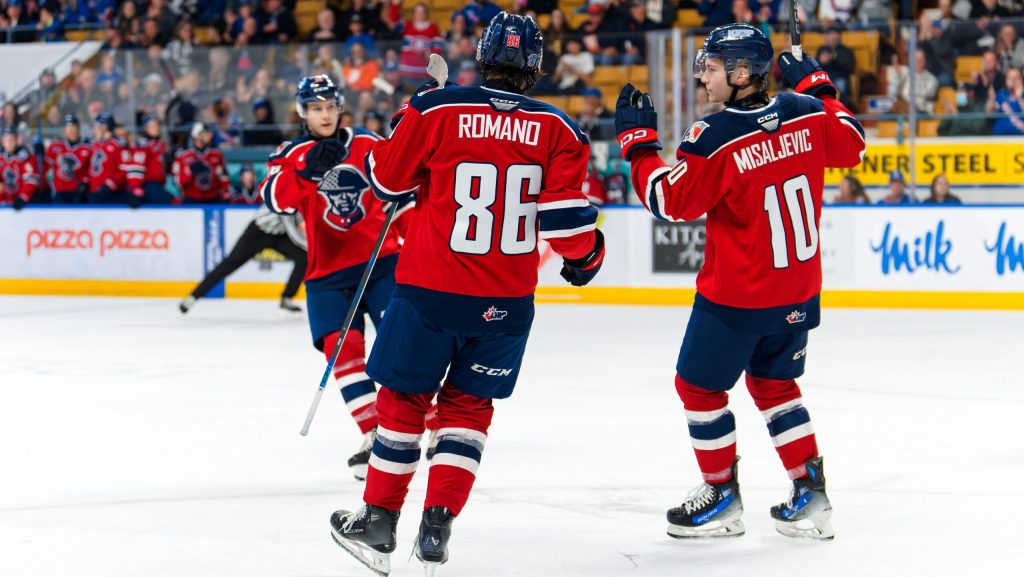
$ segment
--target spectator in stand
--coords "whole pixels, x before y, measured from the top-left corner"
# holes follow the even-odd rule
[[[607,65],[615,64],[619,58],[623,40],[621,33],[621,19],[616,12],[610,12],[605,4],[593,3],[587,6],[587,20],[582,23],[578,31],[582,36],[584,50],[593,55],[595,60],[598,64]]]
[[[392,109],[397,109],[405,98],[404,92],[405,88],[403,82],[399,65],[397,59],[385,59],[381,69],[381,75],[374,84],[373,99],[379,103],[387,102]]]
[[[930,186],[930,196],[922,202],[925,204],[962,204],[961,200],[950,192],[950,185],[948,179],[945,174],[937,174],[934,178]]]
[[[835,204],[860,204],[867,205],[871,204],[871,199],[867,196],[863,186],[857,178],[851,175],[847,175],[840,181],[838,194],[831,202]]]
[[[988,50],[982,56],[982,72],[973,74],[973,80],[974,100],[977,102],[985,102],[994,97],[996,92],[1005,88],[1006,84],[1004,75],[1001,68],[998,57],[994,51]]]
[[[115,28],[108,28],[106,31],[106,39],[100,49],[107,52],[115,53],[122,50],[131,50],[135,48],[135,44],[124,37],[119,29]]]
[[[100,68],[97,74],[97,82],[101,84],[107,83],[118,84],[123,80],[124,75],[120,67],[118,67],[114,55],[109,52],[102,54],[100,61]]]
[[[255,13],[253,5],[251,1],[247,0],[240,3],[236,11],[229,11],[227,19],[229,37],[233,40],[237,40],[240,34],[242,34],[246,19],[251,19],[255,22]]]
[[[614,113],[606,108],[603,103],[601,91],[597,88],[587,88],[582,91],[583,101],[583,107],[577,118],[577,124],[582,132],[587,134],[590,141],[614,140],[616,136],[613,123]]]
[[[480,72],[476,62],[465,60],[460,63],[457,75],[455,79],[455,84],[462,86],[475,86],[479,84],[480,76],[479,77]]]
[[[850,78],[856,68],[856,61],[853,51],[841,42],[840,27],[831,24],[825,31],[823,44],[819,49],[816,57],[821,66],[829,75],[838,90],[841,97],[846,98],[851,97],[850,86]]]
[[[400,55],[400,68],[403,81],[415,86],[431,79],[425,69],[430,53],[444,54],[444,42],[439,28],[429,20],[429,11],[427,5],[421,2],[414,6],[412,20],[400,19],[401,0],[391,0],[389,15],[389,20],[394,30],[402,34],[402,47]]]
[[[994,51],[1000,59],[1001,68],[1006,69],[1013,67],[1020,68],[1024,63],[1024,39],[1019,38],[1016,28],[1010,24],[1005,24],[1000,27]]]
[[[63,20],[66,25],[78,25],[95,23],[97,20],[91,6],[91,0],[63,0]]]
[[[276,123],[273,105],[269,100],[259,98],[253,102],[252,107],[254,123],[258,127],[243,131],[243,146],[277,146],[283,142],[284,138]]]
[[[152,20],[156,23],[158,30],[157,41],[161,44],[166,44],[174,35],[177,19],[174,14],[167,5],[166,0],[150,0],[145,13],[146,20]]]
[[[715,27],[725,24],[731,23],[733,18],[732,9],[732,0],[699,0],[698,7],[698,13],[705,18],[703,25],[708,28]]]
[[[955,60],[956,54],[952,40],[953,35],[950,28],[943,28],[942,20],[933,20],[927,13],[923,13],[918,21],[918,47],[924,52],[927,68],[937,79],[940,86],[949,87],[954,86]]]
[[[916,93],[913,102],[919,112],[930,114],[934,113],[935,101],[939,86],[938,81],[926,68],[926,62],[924,52],[919,49],[914,56],[915,83]],[[911,100],[909,71],[907,66],[898,64],[894,61],[893,65],[887,68],[888,96],[896,101],[892,111],[899,113],[908,111]]]
[[[229,49],[222,47],[215,47],[208,49],[207,58],[209,65],[206,82],[206,91],[213,93],[222,93],[226,91],[230,85],[229,78],[232,59],[232,55]]]
[[[375,88],[373,82],[380,73],[379,64],[377,60],[368,57],[367,52],[361,43],[357,42],[352,45],[350,54],[345,60],[342,77],[347,88],[353,93],[370,92]]]
[[[375,110],[371,110],[366,113],[363,124],[366,129],[385,137],[387,136],[387,126],[386,117],[381,113]]]
[[[256,16],[260,26],[260,31],[266,43],[286,43],[297,34],[297,26],[293,15],[283,4],[280,0],[263,0],[261,9]]]
[[[313,63],[313,68],[320,72],[328,75],[335,79],[339,79],[340,85],[343,89],[345,85],[343,67],[342,63],[335,57],[333,45],[327,44],[323,44],[317,47],[317,53],[315,61]]]
[[[337,25],[334,12],[326,8],[317,13],[317,26],[307,35],[306,42],[310,43],[327,42],[338,42],[340,39],[336,31]]]
[[[747,0],[732,0],[731,12],[732,13],[732,22],[757,26],[754,13],[750,5]]]
[[[566,40],[565,45],[566,51],[559,59],[558,64],[552,76],[552,81],[556,82],[558,90],[564,94],[577,94],[585,87],[586,82],[592,75],[595,69],[593,55],[589,52],[583,51],[581,43],[578,38],[573,37]]]
[[[214,146],[218,148],[234,148],[240,144],[243,122],[240,116],[235,112],[233,103],[230,97],[225,95],[214,101],[210,107],[210,116],[213,122],[207,125],[214,134]]]
[[[136,42],[142,33],[142,26],[137,7],[135,3],[131,1],[126,1],[121,4],[113,23],[116,28],[120,31],[122,37],[129,41]]]
[[[255,17],[250,16],[241,21],[241,29],[235,39],[235,48],[240,52],[239,57],[243,57],[252,62],[247,50],[248,47],[263,44],[263,37],[259,30],[259,26]]]
[[[501,12],[501,8],[489,0],[473,0],[461,9],[452,14],[452,21],[458,15],[463,16],[470,27],[485,27],[495,15]]]
[[[941,120],[938,129],[938,135],[946,136],[991,135],[992,131],[993,120],[988,118],[980,118],[971,116],[986,113],[986,100],[976,101],[973,86],[967,83],[962,83],[958,88],[955,98],[944,100],[942,104],[948,116]]]
[[[142,21],[141,28],[141,32],[137,40],[139,45],[149,48],[155,46],[162,49],[165,40],[160,36],[158,24],[155,20],[147,19]]]
[[[998,20],[1002,18],[1008,18],[1012,15],[1005,7],[999,4],[998,0],[972,0],[972,7],[969,18],[972,19],[981,19],[986,18],[990,20]]]
[[[23,3],[19,0],[8,0],[6,7],[6,27],[14,30],[4,31],[12,43],[31,43],[36,41],[35,22],[30,19],[25,13]]]
[[[566,38],[573,33],[570,27],[563,11],[556,8],[551,12],[548,25],[543,32],[543,38],[545,42],[545,48],[549,47],[556,54],[560,54],[563,49],[563,45]],[[548,58],[545,53],[545,60]]]
[[[658,25],[647,18],[647,8],[643,0],[627,0],[625,5],[627,11],[624,21],[622,30],[625,36],[621,46],[622,55],[620,63],[625,65],[642,64],[645,60],[647,43],[646,38],[647,33],[658,29]]]
[[[856,6],[861,2],[858,0],[828,0],[818,2],[817,17],[817,21],[825,23],[836,23],[844,25],[850,21]]]
[[[1024,87],[1024,78],[1020,69],[1016,68],[1011,68],[1006,71],[1005,76],[1006,87],[998,91],[990,98],[986,108],[989,113],[996,112],[1005,115],[996,119],[993,128],[993,135],[1024,135]]]
[[[878,204],[909,204],[915,201],[906,191],[906,182],[903,173],[898,170],[890,172],[889,179],[889,191],[886,196],[879,200]]]
[[[63,23],[58,12],[52,11],[57,9],[48,4],[44,4],[40,11],[40,18],[37,27],[40,42],[60,42],[65,41]]]
[[[350,19],[349,26],[349,30],[350,34],[344,44],[343,51],[343,56],[347,57],[350,56],[352,47],[357,43],[362,45],[364,49],[371,57],[376,55],[376,48],[373,36],[366,31],[360,15],[356,14]]]
[[[353,0],[348,8],[341,12],[337,19],[337,33],[340,39],[345,40],[349,32],[349,24],[353,16],[358,14],[367,32],[375,37],[379,37],[381,32],[386,28],[381,22],[381,11],[391,6],[386,1],[381,3],[380,7],[373,5],[375,3],[370,0]]]
[[[445,39],[450,51],[452,46],[462,39],[472,35],[472,30],[468,25],[464,15],[457,13],[452,15],[452,20],[450,28],[445,34]]]
[[[168,43],[163,52],[163,57],[170,65],[176,69],[179,74],[183,74],[189,70],[194,66],[192,59],[196,48],[194,27],[188,20],[182,20],[175,29],[174,39]]]

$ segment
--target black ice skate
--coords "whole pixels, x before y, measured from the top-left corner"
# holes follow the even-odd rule
[[[670,524],[666,531],[673,538],[702,538],[735,537],[745,534],[745,528],[741,520],[743,509],[739,489],[737,471],[738,456],[732,466],[732,479],[722,483],[704,483],[690,492],[682,505],[667,512],[667,518]]]
[[[192,307],[193,307],[197,300],[194,296],[190,295],[179,303],[178,307],[181,314],[187,314]]]
[[[396,529],[400,511],[393,511],[365,504],[358,512],[351,513],[342,509],[333,513],[330,520],[332,537],[336,543],[371,570],[384,577],[390,573],[390,553],[396,549]]]
[[[415,556],[423,563],[426,577],[433,577],[437,566],[445,563],[448,559],[448,542],[451,532],[451,524],[454,517],[452,513],[448,508],[440,506],[433,506],[424,511],[414,549]]]
[[[368,465],[376,435],[376,428],[364,434],[363,441],[358,452],[351,456],[348,460],[348,464],[355,478],[361,481],[365,480],[368,472]]]
[[[302,313],[303,309],[294,303],[293,299],[286,297],[282,297],[280,303],[279,307],[283,313]]]
[[[771,507],[771,515],[776,521],[776,528],[779,533],[790,537],[832,540],[835,535],[829,519],[832,512],[831,504],[825,492],[825,480],[822,456],[806,462],[808,477],[794,480],[789,501],[775,506]]]

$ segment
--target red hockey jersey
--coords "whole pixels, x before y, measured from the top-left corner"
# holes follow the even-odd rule
[[[160,139],[154,139],[144,135],[140,135],[137,140],[135,146],[124,151],[122,161],[122,169],[126,174],[128,187],[130,191],[141,189],[144,182],[155,182],[163,184],[166,180],[166,174],[164,166],[164,156],[168,149],[167,143]]]
[[[364,170],[364,157],[381,137],[367,130],[342,128],[338,137],[346,146],[346,154],[338,160],[338,165],[326,174],[320,184],[299,177],[297,173],[305,167],[305,154],[318,142],[308,135],[283,143],[269,158],[267,175],[260,187],[260,193],[269,209],[279,213],[300,212],[305,223],[308,248],[307,280],[313,280],[353,267],[360,269],[352,276],[357,282],[363,266],[368,261],[384,220],[387,204],[374,197]],[[381,258],[398,253],[400,246],[400,233],[408,210],[412,203],[399,208],[379,254]]]
[[[76,192],[81,183],[88,183],[92,152],[91,145],[81,140],[74,144],[65,139],[60,139],[52,142],[47,149],[45,155],[45,170],[51,176],[53,189],[56,193],[65,193]]]
[[[630,167],[633,185],[641,201],[657,219],[669,221],[692,220],[707,214],[705,262],[697,278],[697,292],[715,304],[746,309],[760,309],[803,303],[820,293],[822,276],[819,248],[819,225],[825,168],[851,168],[860,163],[865,149],[864,128],[841,103],[831,98],[820,100],[803,94],[777,94],[766,106],[752,110],[729,108],[708,116],[691,126],[679,147],[675,166],[667,166],[653,149],[636,150]]]
[[[204,150],[188,147],[177,152],[172,168],[175,183],[181,192],[183,199],[197,201],[227,200],[230,196],[229,181],[226,164],[223,154],[217,149],[209,147]]]
[[[547,240],[555,251],[568,258],[581,258],[594,248],[597,212],[582,191],[589,157],[589,141],[570,118],[556,108],[520,95],[486,88],[449,86],[420,93],[411,99],[390,140],[378,142],[367,159],[368,173],[379,198],[399,198],[416,189],[417,203],[396,273],[397,283],[452,295],[532,299],[538,276],[538,237]]]
[[[122,153],[126,148],[126,143],[116,137],[100,142],[93,143],[90,161],[89,180],[89,191],[94,192],[105,186],[116,193],[124,190],[126,184],[125,173],[121,170],[122,158]]]
[[[31,154],[27,148],[22,147],[11,153],[0,151],[0,178],[2,178],[2,191],[0,191],[0,203],[12,203],[15,197],[20,197],[28,203],[39,188],[40,181],[38,169],[36,165],[37,160],[35,156]]]

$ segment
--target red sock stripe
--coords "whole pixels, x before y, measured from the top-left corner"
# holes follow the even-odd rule
[[[491,399],[485,399],[464,393],[446,383],[438,395],[437,403],[439,426],[440,430],[449,429],[469,429],[486,435],[493,416],[493,405]],[[475,480],[475,475],[464,468],[439,464],[431,466],[425,503],[425,507],[442,506],[449,508],[455,515],[459,514],[467,502]]]
[[[801,392],[795,380],[777,380],[760,378],[746,375],[746,385],[756,405],[760,411],[768,410],[774,407],[794,400],[801,397]]]
[[[431,401],[432,395],[413,395],[395,392],[383,387],[378,392],[376,407],[380,426],[388,430],[403,433],[420,434],[424,432],[424,418]],[[381,471],[370,465],[364,492],[364,502],[391,510],[400,509],[406,497],[414,473],[402,474],[394,474]]]
[[[710,411],[724,409],[728,404],[728,393],[704,389],[686,382],[676,374],[675,381],[676,391],[683,403],[686,411]]]
[[[677,375],[675,379],[675,386],[687,412],[697,412],[718,411],[727,407],[728,403],[728,393],[719,391],[713,391],[701,388],[686,382]],[[721,482],[729,480],[731,476],[730,468],[736,456],[736,443],[727,446],[711,450],[694,449],[697,462],[705,482]]]

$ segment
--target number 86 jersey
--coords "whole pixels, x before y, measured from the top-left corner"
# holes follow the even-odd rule
[[[494,323],[481,318],[481,322],[510,329],[515,322],[532,320],[532,299],[537,283],[538,237],[547,240],[555,251],[569,259],[582,258],[594,248],[597,212],[582,191],[589,157],[589,141],[570,118],[556,108],[520,95],[488,88],[452,86],[420,92],[404,108],[390,140],[377,143],[366,159],[367,173],[378,197],[388,201],[415,192],[418,200],[395,276],[400,289],[410,287],[449,296],[446,300],[435,294],[416,294],[418,303],[445,300],[448,309],[473,308],[483,302],[468,297],[490,298],[502,314],[491,315]],[[468,330],[482,328],[468,322],[461,325]],[[483,310],[471,314],[482,318]]]
[[[677,164],[668,167],[652,149],[634,151],[630,176],[639,199],[657,219],[668,221],[692,220],[707,214],[705,261],[697,279],[697,292],[714,304],[745,309],[764,309],[804,303],[821,293],[821,266],[819,250],[819,225],[825,168],[852,168],[860,163],[865,147],[863,127],[842,104],[832,98],[821,100],[804,95],[781,93],[760,109],[727,108],[691,125],[677,151]]]

